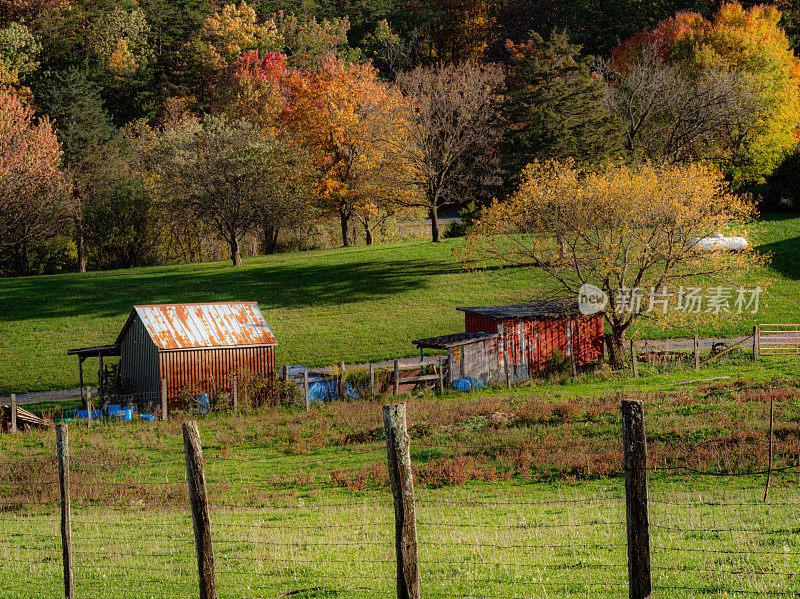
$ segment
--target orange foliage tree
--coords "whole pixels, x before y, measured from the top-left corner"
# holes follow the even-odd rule
[[[319,198],[324,211],[339,216],[344,246],[351,244],[349,229],[351,220],[360,216],[362,223],[374,223],[378,212],[396,209],[398,198],[415,193],[409,182],[408,165],[399,156],[397,136],[402,134],[407,116],[407,104],[398,90],[378,79],[377,71],[370,64],[349,64],[333,56],[328,56],[317,70],[294,70],[286,80],[286,105],[280,117],[281,124],[297,137],[310,153],[319,175]],[[365,224],[368,242],[372,240],[370,225]]]
[[[28,249],[31,243],[49,238],[68,227],[74,209],[69,194],[69,179],[60,168],[61,152],[56,136],[49,122],[45,118],[34,124],[32,109],[10,93],[0,91],[0,246],[6,251],[15,252],[17,274],[26,274],[28,265]]]

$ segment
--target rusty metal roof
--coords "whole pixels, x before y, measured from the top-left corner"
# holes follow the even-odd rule
[[[458,307],[457,310],[472,313],[499,320],[513,318],[535,318],[567,316],[582,316],[577,300],[564,299],[562,300],[553,300],[511,305],[479,307]]]
[[[419,347],[435,349],[447,349],[451,347],[458,346],[493,338],[498,337],[497,333],[473,332],[463,332],[436,337],[417,340],[411,342]]]
[[[269,345],[277,345],[277,340],[264,318],[256,302],[228,302],[226,303],[180,304],[169,304],[142,306],[135,306],[128,320],[120,333],[117,344],[121,342],[123,336],[135,317],[139,317],[156,346],[165,350],[216,347],[227,347]]]

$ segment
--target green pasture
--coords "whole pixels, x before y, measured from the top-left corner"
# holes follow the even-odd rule
[[[422,589],[426,597],[615,598],[627,596],[624,480],[620,475],[620,396],[636,396],[644,401],[651,465],[649,497],[654,595],[684,599],[739,596],[796,596],[800,591],[800,427],[800,385],[762,364],[743,361],[718,366],[707,374],[736,373],[749,375],[720,382],[675,387],[695,371],[674,370],[635,379],[602,380],[598,372],[564,386],[555,381],[511,390],[489,389],[471,394],[406,397],[415,474]],[[161,599],[197,596],[192,526],[185,481],[181,421],[195,418],[203,440],[219,596],[240,599],[275,597],[333,597],[351,599],[394,596],[393,508],[387,483],[380,401],[335,402],[306,410],[287,408],[260,409],[238,414],[218,412],[202,417],[186,413],[166,422],[69,424],[76,597]],[[57,596],[61,588],[61,554],[53,430],[0,436],[0,584],[5,598],[24,599]],[[769,401],[775,401],[775,467],[769,497],[764,501]],[[712,474],[697,474],[667,466],[676,462]]]
[[[417,492],[417,509],[421,586],[426,597],[581,597],[620,598],[627,594],[625,512],[622,478],[573,484],[478,484]],[[392,504],[388,492],[330,492],[319,502],[295,496],[259,509],[212,507],[212,533],[220,597],[241,599],[259,597],[332,597],[354,599],[395,596]],[[762,480],[707,481],[657,478],[651,480],[651,539],[654,595],[683,599],[748,595],[795,596],[800,590],[800,540],[795,530],[800,523],[799,488],[778,481],[767,504],[761,500]],[[82,598],[167,599],[197,596],[197,584],[191,516],[188,509],[144,510],[134,505],[114,509],[88,505],[75,506],[73,520],[75,595]],[[58,510],[52,509],[33,515],[0,515],[0,555],[4,598],[25,599],[59,596],[62,587]]]
[[[457,239],[435,244],[424,241],[266,256],[247,260],[242,268],[233,269],[227,261],[114,271],[0,279],[0,394],[73,387],[78,383],[76,359],[66,357],[66,349],[114,342],[133,304],[257,300],[279,341],[278,364],[329,365],[339,360],[354,363],[414,355],[413,339],[463,330],[463,315],[454,307],[534,300],[546,283],[541,274],[527,268],[498,268],[467,272],[460,259],[464,240]],[[800,217],[764,220],[753,225],[753,235],[762,250],[773,255],[772,266],[751,282],[772,281],[761,301],[761,313],[740,318],[724,316],[697,325],[672,328],[646,321],[630,336],[641,338],[692,336],[731,336],[746,333],[756,322],[797,322],[800,269]]]

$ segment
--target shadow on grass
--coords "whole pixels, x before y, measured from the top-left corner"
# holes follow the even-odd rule
[[[795,280],[800,279],[800,237],[793,237],[779,241],[760,245],[756,249],[759,253],[771,255],[771,268],[784,276]]]
[[[426,287],[430,277],[460,272],[455,264],[417,259],[406,259],[320,265],[255,263],[236,268],[222,265],[199,265],[195,268],[185,267],[140,270],[7,279],[0,284],[0,321],[73,317],[110,317],[127,315],[133,305],[238,301],[257,301],[263,309],[311,308],[372,300]]]

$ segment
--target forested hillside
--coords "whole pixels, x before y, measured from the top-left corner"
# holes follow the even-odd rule
[[[283,250],[366,243],[408,237],[407,223],[429,218],[430,239],[463,233],[464,224],[445,230],[438,217],[462,211],[468,226],[487,204],[517,191],[525,166],[534,161],[571,159],[586,168],[606,162],[711,162],[735,192],[756,191],[765,210],[790,209],[795,199],[797,127],[800,122],[800,63],[795,56],[800,6],[788,1],[763,6],[668,0],[663,2],[563,0],[256,1],[228,4],[203,0],[95,2],[83,0],[0,0],[0,273],[7,276],[130,267],[229,258],[235,266],[246,256]]]

